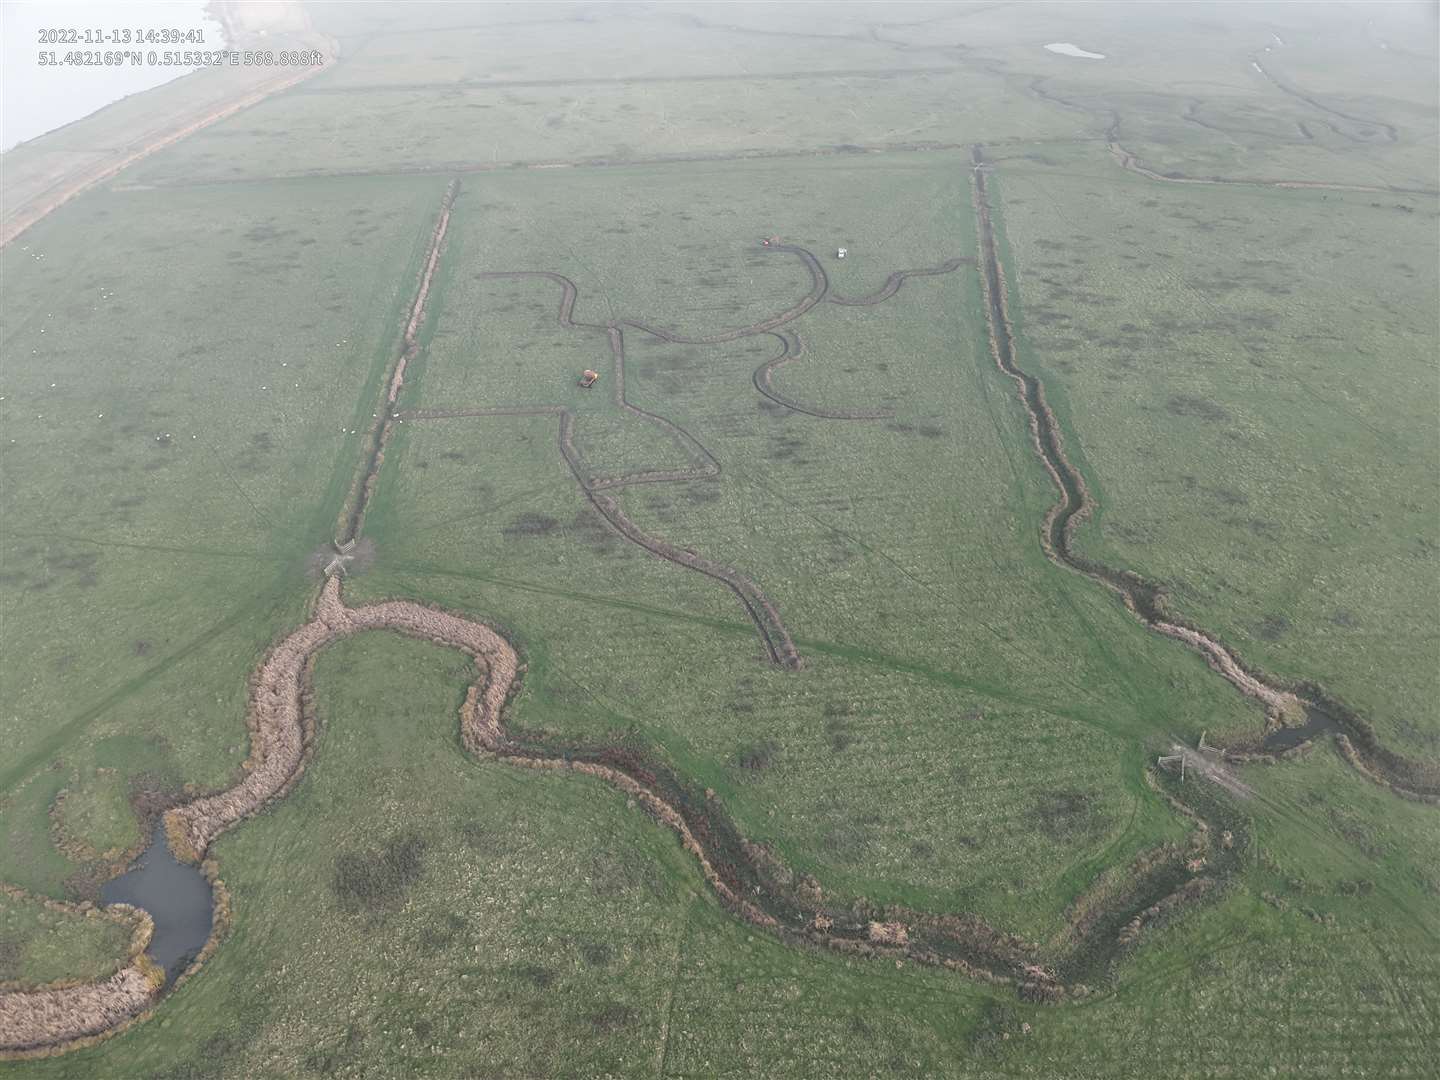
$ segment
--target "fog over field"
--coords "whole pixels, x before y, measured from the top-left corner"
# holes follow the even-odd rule
[[[33,1077],[478,1076],[1063,1077],[1426,1075],[1440,1021],[1440,710],[1440,232],[1440,10],[1432,3],[310,3],[7,5],[0,271],[0,1074]]]

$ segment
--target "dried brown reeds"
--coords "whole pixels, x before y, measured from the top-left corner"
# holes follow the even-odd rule
[[[305,759],[308,727],[305,706],[309,662],[320,649],[337,639],[365,629],[389,629],[459,650],[476,659],[484,674],[468,694],[462,721],[462,739],[471,750],[492,750],[501,737],[499,716],[517,669],[517,656],[506,640],[487,626],[411,602],[394,601],[361,608],[346,608],[340,596],[340,579],[327,580],[318,599],[313,619],[290,634],[269,652],[253,680],[247,718],[252,744],[241,781],[232,788],[167,811],[165,818],[166,836],[176,857],[198,862],[218,834],[285,793],[297,778]]]
[[[149,1008],[165,982],[164,972],[145,955],[155,927],[148,913],[123,903],[100,908],[88,903],[76,905],[34,896],[9,886],[2,887],[7,894],[36,901],[53,910],[113,920],[132,927],[132,937],[126,955],[118,969],[103,979],[85,981],[61,980],[37,987],[6,984],[0,991],[0,1060],[37,1056],[81,1039],[106,1033]]]

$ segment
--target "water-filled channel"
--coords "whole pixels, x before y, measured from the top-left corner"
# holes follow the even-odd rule
[[[125,903],[145,910],[154,921],[154,933],[147,951],[150,958],[165,969],[168,983],[180,974],[208,940],[212,928],[213,910],[212,888],[197,867],[175,859],[167,844],[163,824],[157,824],[150,844],[127,872],[105,883],[100,893],[103,904]]]

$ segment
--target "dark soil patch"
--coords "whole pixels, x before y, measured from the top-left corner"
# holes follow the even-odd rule
[[[592,967],[601,967],[606,965],[610,962],[612,954],[610,947],[600,942],[583,942],[580,947],[580,953],[585,963]]]
[[[558,520],[547,515],[528,511],[514,518],[501,532],[506,539],[520,539],[546,536],[554,532],[559,526]]]
[[[586,506],[576,513],[569,526],[571,537],[599,554],[615,553],[622,555],[628,554],[619,542],[616,533],[608,526],[603,518],[590,507]]]
[[[1256,635],[1265,641],[1275,641],[1282,637],[1291,627],[1290,621],[1282,615],[1270,613],[1265,615],[1255,629]]]
[[[1222,423],[1230,420],[1230,414],[1221,406],[1207,399],[1192,395],[1176,395],[1169,398],[1166,404],[1167,411],[1176,416],[1194,417],[1214,423]]]
[[[23,949],[20,942],[10,938],[0,938],[0,982],[18,979]]]
[[[407,830],[396,834],[383,843],[379,848],[344,852],[337,856],[332,888],[341,909],[349,912],[364,911],[375,913],[387,911],[398,905],[421,875],[427,842],[417,830]]]
[[[740,767],[750,771],[757,772],[764,771],[773,763],[779,751],[778,745],[770,740],[762,740],[741,748],[736,755],[736,762]]]
[[[637,1013],[632,1007],[612,1001],[590,1014],[587,1018],[597,1033],[609,1033],[631,1025]]]
[[[1092,823],[1092,809],[1090,797],[1082,792],[1071,790],[1059,790],[1044,794],[1031,809],[1030,816],[1035,825],[1051,838],[1065,838],[1078,836],[1086,832]]]
[[[514,969],[516,976],[541,990],[547,990],[554,986],[558,978],[555,972],[550,969],[533,964],[523,964]]]

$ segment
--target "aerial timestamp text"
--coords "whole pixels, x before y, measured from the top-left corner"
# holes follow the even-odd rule
[[[68,51],[40,50],[36,64],[43,67],[201,67],[235,66],[256,67],[314,67],[324,65],[325,55],[317,50],[158,50],[120,49],[92,50],[86,49]]]
[[[158,29],[104,28],[43,28],[38,30],[38,44],[80,45],[131,44],[164,45],[205,44],[204,28],[189,29],[167,28]]]

